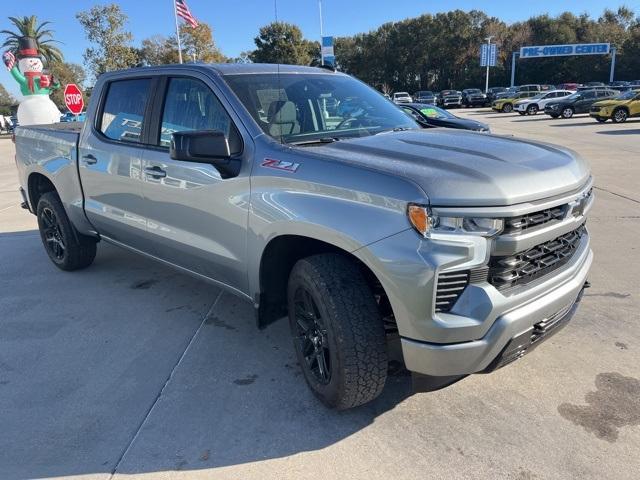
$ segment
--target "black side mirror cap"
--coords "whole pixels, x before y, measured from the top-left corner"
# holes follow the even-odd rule
[[[218,170],[223,178],[227,178],[237,176],[239,172],[241,163],[239,159],[233,159],[231,154],[228,137],[222,132],[217,130],[199,130],[195,131],[190,131],[176,132],[172,133],[170,148],[170,158],[176,160],[211,164]]]

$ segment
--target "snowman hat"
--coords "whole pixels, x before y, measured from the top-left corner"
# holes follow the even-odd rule
[[[38,51],[37,41],[34,37],[20,37],[18,41],[18,48],[17,57],[18,59],[29,58],[40,58]]]

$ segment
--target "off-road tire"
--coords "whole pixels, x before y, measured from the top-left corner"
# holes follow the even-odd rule
[[[72,271],[88,267],[93,261],[96,255],[96,239],[78,233],[68,218],[58,195],[54,192],[46,192],[39,199],[36,212],[41,239],[46,252],[53,263],[59,268],[66,271]]]
[[[387,365],[386,336],[381,316],[374,296],[358,266],[347,258],[337,254],[319,254],[299,260],[293,267],[288,284],[288,305],[290,325],[297,357],[307,383],[315,395],[327,406],[342,410],[362,405],[376,398],[382,391],[387,377]],[[328,352],[330,377],[321,379],[312,369],[313,361],[306,360],[314,354],[303,355],[303,347],[309,338],[302,333],[298,317],[302,309],[296,299],[301,292],[307,292],[315,305],[312,315],[302,315],[302,323],[307,322],[315,315],[321,319]]]
[[[628,117],[628,113],[626,109],[622,108],[617,108],[613,113],[611,118],[612,118],[613,123],[625,123]]]

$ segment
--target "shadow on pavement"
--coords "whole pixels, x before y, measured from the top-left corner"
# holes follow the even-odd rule
[[[596,133],[604,135],[636,135],[640,134],[640,129],[631,129],[629,130],[612,130],[600,131],[596,132]]]
[[[410,374],[394,362],[383,394],[373,403],[344,413],[328,410],[308,391],[295,358],[287,322],[282,320],[261,331],[256,329],[252,306],[207,284],[170,270],[160,264],[101,243],[95,263],[85,270],[71,273],[60,271],[52,265],[41,247],[38,231],[0,234],[0,246],[6,256],[0,265],[0,432],[0,469],[3,479],[77,475],[81,474],[140,473],[211,468],[259,461],[325,448],[371,425],[379,415],[392,409],[413,393]]]
[[[553,127],[565,127],[584,126],[588,126],[586,125],[592,126],[597,125],[597,123],[594,119],[593,121],[582,122],[578,123],[559,123],[551,125]]]

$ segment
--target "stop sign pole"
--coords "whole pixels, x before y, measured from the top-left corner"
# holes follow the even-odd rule
[[[82,92],[76,84],[68,84],[65,88],[64,93],[64,97],[65,103],[69,111],[75,115],[79,115],[83,111],[84,107],[84,101]]]

